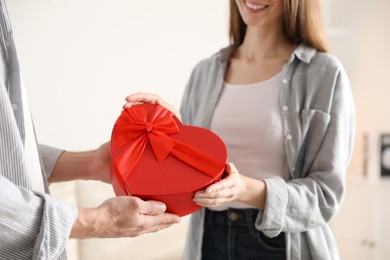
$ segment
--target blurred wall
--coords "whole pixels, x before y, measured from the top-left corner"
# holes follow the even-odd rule
[[[97,0],[7,0],[13,24],[15,38],[39,141],[70,149],[83,149],[92,148],[109,139],[113,124],[119,114],[126,95],[140,91],[145,91],[158,93],[175,105],[179,105],[182,93],[192,68],[199,60],[209,56],[227,43],[226,1],[220,0],[209,1],[205,0],[189,1],[172,0],[162,1],[155,0],[143,1],[113,0],[109,1]]]
[[[329,16],[329,27],[334,29],[330,34],[330,41],[333,51],[340,59],[343,63],[349,75],[354,96],[356,108],[356,139],[354,153],[348,173],[354,175],[364,175],[364,145],[363,141],[365,133],[390,133],[390,84],[388,78],[390,74],[390,52],[389,48],[390,44],[390,34],[387,28],[390,23],[390,17],[388,13],[390,9],[390,1],[386,0],[373,0],[369,2],[348,0],[332,0],[332,6]]]

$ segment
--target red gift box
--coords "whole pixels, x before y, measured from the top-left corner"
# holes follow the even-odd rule
[[[112,158],[111,171],[112,185],[117,196],[131,195],[146,200],[155,200],[163,202],[167,205],[167,211],[182,216],[192,213],[201,207],[193,202],[194,193],[205,188],[220,179],[224,171],[227,158],[227,153],[225,145],[219,137],[209,130],[198,127],[183,125],[172,112],[159,105],[149,104],[143,104],[128,108],[122,111],[113,128],[111,140],[111,154]]]

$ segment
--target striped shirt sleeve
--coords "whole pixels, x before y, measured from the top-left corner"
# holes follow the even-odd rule
[[[6,178],[0,175],[0,242],[0,259],[64,259],[64,253],[71,228],[77,216],[77,209],[73,206],[54,199],[54,198],[47,194],[35,193],[26,189],[16,186]]]

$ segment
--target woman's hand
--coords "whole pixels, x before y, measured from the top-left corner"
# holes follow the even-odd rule
[[[235,200],[239,200],[240,196],[244,189],[243,184],[244,186],[241,176],[235,167],[232,163],[228,163],[225,170],[228,176],[214,184],[211,185],[204,190],[196,192],[194,199],[194,202],[201,206],[206,207],[212,207],[221,206]]]
[[[228,163],[225,170],[228,176],[216,183],[211,185],[204,190],[197,192],[194,197],[194,202],[203,207],[213,207],[222,206],[233,201],[239,201],[258,208],[264,208],[266,192],[265,181],[254,179],[241,175],[232,163]]]
[[[90,165],[87,176],[83,176],[80,178],[87,179],[99,180],[107,183],[111,183],[110,170],[111,159],[110,148],[110,142],[106,142],[97,149],[93,151],[82,153],[84,154],[79,153],[75,154],[75,157],[83,155],[84,158],[89,158]],[[160,104],[174,113],[176,117],[180,119],[179,114],[175,107],[167,102],[159,96],[155,94],[145,93],[139,93],[129,95],[126,99],[127,103],[123,105],[124,109],[138,104],[147,103]]]
[[[132,94],[126,97],[126,99],[125,99],[127,103],[123,105],[123,109],[136,105],[146,103],[158,104],[166,108],[172,112],[176,117],[180,119],[180,115],[178,110],[172,105],[170,104],[158,95],[156,94],[147,93],[141,92],[137,92],[139,93]]]

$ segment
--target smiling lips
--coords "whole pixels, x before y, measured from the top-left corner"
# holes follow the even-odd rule
[[[265,5],[255,4],[251,2],[245,1],[244,0],[245,5],[250,9],[255,11],[264,10],[267,6]]]

